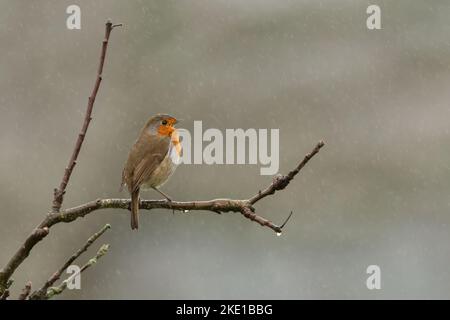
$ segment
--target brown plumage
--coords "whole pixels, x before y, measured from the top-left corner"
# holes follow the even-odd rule
[[[181,149],[176,130],[173,126],[178,122],[173,116],[159,114],[150,118],[142,129],[138,138],[131,149],[122,174],[122,186],[126,185],[131,196],[131,229],[138,229],[138,219],[140,190],[152,188],[160,193],[169,201],[171,201],[169,197],[159,190],[158,187],[165,183],[174,171],[179,161],[181,154]]]

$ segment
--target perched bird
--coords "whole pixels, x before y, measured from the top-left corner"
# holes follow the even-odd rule
[[[130,150],[127,161],[123,170],[121,188],[126,185],[131,195],[131,229],[138,229],[138,218],[140,195],[140,190],[153,189],[157,191],[169,201],[172,199],[157,188],[162,185],[168,180],[180,162],[182,149],[180,144],[178,132],[174,126],[179,120],[169,115],[163,114],[157,114],[149,119],[141,131],[138,138]]]

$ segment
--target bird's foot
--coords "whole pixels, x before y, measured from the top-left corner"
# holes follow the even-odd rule
[[[172,201],[173,203],[172,199],[166,196],[165,199],[165,200],[170,206],[170,207],[172,210],[173,215],[175,214],[175,210],[172,206]]]

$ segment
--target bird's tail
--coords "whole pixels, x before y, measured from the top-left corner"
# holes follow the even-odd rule
[[[138,218],[139,206],[139,187],[138,189],[132,192],[131,195],[131,227],[134,231],[134,229],[138,229],[139,217]]]

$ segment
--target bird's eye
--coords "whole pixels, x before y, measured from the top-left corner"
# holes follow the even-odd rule
[[[167,125],[168,121],[167,123],[167,120],[163,120],[162,123],[162,125]]]

